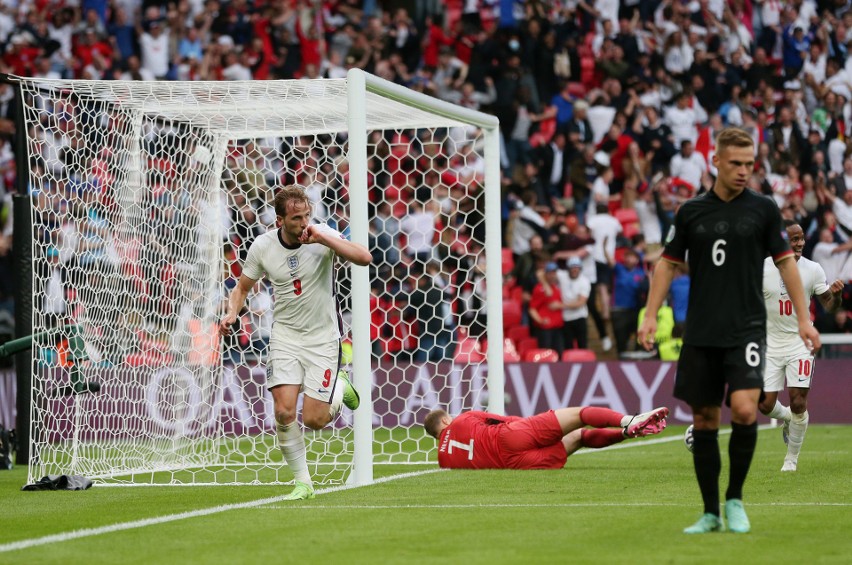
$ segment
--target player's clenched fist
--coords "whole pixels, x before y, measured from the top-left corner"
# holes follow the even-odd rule
[[[227,315],[220,321],[219,328],[219,332],[221,336],[226,336],[231,335],[232,327],[236,321],[236,316],[232,315]]]

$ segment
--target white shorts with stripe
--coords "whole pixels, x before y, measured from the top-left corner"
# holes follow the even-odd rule
[[[767,351],[764,376],[764,390],[768,392],[778,392],[784,390],[785,382],[788,388],[810,388],[814,369],[814,356],[804,347],[804,343],[785,352],[773,351]]]
[[[276,343],[273,348],[271,344],[266,373],[267,379],[266,388],[270,389],[282,385],[301,385],[305,394],[311,398],[330,403],[334,389],[337,384],[337,373],[340,366],[340,343],[336,340],[324,344],[308,346],[299,345],[295,343]]]

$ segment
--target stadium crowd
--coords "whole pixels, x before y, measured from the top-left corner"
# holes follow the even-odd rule
[[[455,104],[488,112],[500,117],[504,236],[504,326],[519,359],[530,350],[554,349],[558,357],[573,349],[629,354],[649,275],[679,204],[712,186],[714,136],[724,125],[737,125],[753,135],[758,151],[750,188],[774,198],[784,218],[798,220],[807,235],[806,256],[822,264],[828,279],[852,280],[852,62],[852,2],[845,0],[553,0],[360,1],[352,0],[183,0],[176,2],[120,0],[0,2],[0,71],[23,76],[112,80],[254,80],[342,77],[353,66]],[[377,283],[372,291],[375,352],[435,361],[453,356],[447,347],[461,327],[474,340],[485,331],[484,265],[477,263],[476,191],[427,173],[421,182],[397,183],[375,167],[370,171],[383,190],[370,190],[375,219],[371,228],[379,281],[396,280],[395,286]],[[481,163],[468,145],[429,144],[418,131],[374,142],[398,158],[402,172],[423,157],[474,183],[481,182]],[[0,228],[0,309],[10,311],[12,282],[10,201],[15,185],[12,121],[0,119]],[[668,307],[661,310],[660,355],[673,355],[685,314],[690,277],[683,271],[673,284]],[[235,185],[255,187],[228,205],[232,232],[263,214],[271,184],[261,176]],[[852,292],[846,289],[842,314],[828,316],[815,302],[813,316],[820,331],[851,333]],[[403,322],[416,307],[428,328],[418,341]],[[255,328],[269,305],[268,288],[250,301]],[[0,114],[11,118],[12,87],[0,84]],[[234,149],[233,159],[246,163],[257,149],[250,144]],[[346,163],[327,158],[326,185]],[[67,316],[60,285],[56,316]],[[58,263],[66,261],[60,248],[50,248]],[[316,189],[317,201],[330,201],[323,188]]]

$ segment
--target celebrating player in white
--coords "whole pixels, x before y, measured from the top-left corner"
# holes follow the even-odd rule
[[[331,227],[311,223],[311,203],[303,188],[289,185],[275,195],[274,203],[277,229],[260,236],[250,245],[239,282],[230,294],[227,312],[220,324],[220,334],[228,335],[252,288],[265,274],[272,283],[275,297],[272,332],[267,363],[267,387],[272,394],[279,446],[295,477],[295,488],[288,498],[292,500],[313,498],[314,491],[306,460],[306,447],[301,425],[296,421],[298,394],[304,389],[302,416],[304,425],[316,430],[323,428],[338,414],[342,403],[351,409],[358,408],[358,395],[343,371],[339,372],[341,325],[334,288],[334,256],[340,257],[362,267],[371,261],[369,250],[362,245],[347,240]]]
[[[783,422],[783,436],[787,445],[787,453],[781,471],[796,471],[798,458],[808,424],[807,399],[814,368],[814,357],[799,338],[798,324],[790,298],[782,281],[778,270],[770,257],[764,262],[763,291],[767,313],[767,348],[764,381],[765,396],[758,405],[762,413]],[[803,230],[799,224],[787,221],[786,229],[797,264],[807,300],[816,295],[826,310],[833,311],[840,307],[843,284],[839,279],[828,286],[823,268],[817,263],[801,256],[805,242]],[[783,389],[786,380],[790,401],[789,408],[778,401],[778,393]]]

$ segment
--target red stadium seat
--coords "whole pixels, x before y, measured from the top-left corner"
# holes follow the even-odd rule
[[[586,86],[581,82],[568,82],[568,91],[570,95],[576,98],[584,98],[587,92]]]
[[[516,349],[514,344],[510,338],[504,338],[504,362],[518,362],[522,360]]]
[[[514,268],[514,260],[511,248],[502,248],[502,275],[505,276],[509,274]]]
[[[544,348],[534,348],[534,349],[527,350],[523,356],[523,360],[529,362],[541,363],[550,362],[555,362],[559,361],[559,356],[556,350]]]
[[[615,217],[616,212],[621,209],[621,203],[620,199],[615,199],[608,202],[609,213]]]
[[[522,320],[522,312],[520,303],[512,300],[503,300],[503,325],[504,329],[520,325]]]
[[[537,338],[533,337],[529,337],[521,340],[515,344],[517,351],[522,358],[524,358],[525,354],[530,350],[538,348],[538,342]]]
[[[569,362],[583,362],[596,361],[597,359],[595,352],[589,349],[570,349],[564,351],[562,355],[562,361]]]
[[[530,337],[530,330],[529,326],[518,325],[518,326],[509,327],[506,331],[506,337],[512,340],[513,344],[518,344],[522,340]]]
[[[474,363],[480,363],[485,361],[486,356],[477,339],[467,336],[461,337],[455,352],[454,358],[454,362],[459,364]]]
[[[632,239],[637,234],[641,233],[638,223],[631,223],[623,225],[623,233],[624,237],[628,239]]]
[[[624,226],[628,224],[635,223],[639,222],[639,218],[637,213],[635,209],[629,208],[618,208],[614,213],[614,217]]]
[[[523,300],[523,295],[524,291],[523,287],[519,286],[520,285],[515,285],[510,292],[510,299],[518,303],[518,304],[522,304]]]

